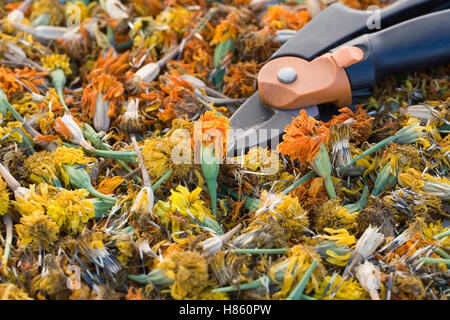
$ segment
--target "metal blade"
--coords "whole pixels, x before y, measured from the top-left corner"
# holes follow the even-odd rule
[[[227,157],[240,156],[251,148],[256,146],[276,148],[280,141],[286,126],[291,123],[293,118],[299,115],[300,108],[291,110],[283,110],[272,108],[266,105],[261,99],[258,92],[255,92],[233,115],[230,119],[230,124],[232,128],[228,137]],[[319,110],[317,106],[304,107],[308,115],[317,119],[319,118]]]

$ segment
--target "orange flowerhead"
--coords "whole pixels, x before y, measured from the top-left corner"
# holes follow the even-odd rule
[[[309,163],[313,162],[320,149],[322,143],[328,144],[329,134],[329,130],[326,126],[321,126],[320,123],[313,118],[307,115],[306,111],[302,109],[299,116],[293,119],[293,122],[287,126],[285,130],[286,132],[283,137],[283,141],[279,146],[279,151],[283,154],[288,155],[293,160],[298,159],[303,164]]]
[[[351,130],[351,138],[358,144],[366,141],[372,132],[373,122],[374,118],[369,116],[367,112],[363,109],[362,105],[359,105],[356,110],[356,112],[354,112],[350,109],[346,107],[339,110],[342,113],[334,117],[327,123],[320,122],[324,125],[330,129],[333,125],[347,121]]]
[[[303,27],[311,18],[311,17],[307,10],[296,11],[286,6],[278,5],[270,6],[268,8],[267,14],[264,16],[263,21],[264,24],[271,29],[275,29],[279,30],[284,29],[290,29],[297,30]]]
[[[106,55],[100,54],[91,71],[87,76],[88,80],[92,81],[100,75],[105,74],[111,75],[123,80],[125,76],[126,72],[130,67],[129,61],[129,51],[117,56],[113,56],[114,50],[111,48]]]
[[[13,70],[2,67],[0,69],[0,88],[6,93],[8,97],[17,92],[24,92],[24,86],[26,86],[36,93],[40,93],[36,86],[44,82],[43,76],[48,74],[45,72],[37,72],[34,68],[30,68],[26,67],[22,69],[15,69]]]
[[[116,77],[106,74],[102,74],[95,78],[89,86],[85,88],[82,99],[82,108],[84,114],[89,114],[90,118],[94,117],[96,107],[97,103],[97,98],[99,94],[102,94],[102,100],[104,101],[109,100],[108,116],[114,116],[116,113],[116,109],[119,104],[123,99],[122,95],[124,91],[123,87],[121,83],[117,81]]]
[[[218,114],[212,111],[207,111],[200,117],[199,122],[200,120],[202,125],[203,141],[207,142],[207,143],[211,141],[210,137],[211,138],[208,134],[209,130],[214,129],[219,130],[222,135],[224,141],[225,141],[227,130],[230,129],[229,121],[227,118],[219,116]]]
[[[212,111],[207,111],[194,123],[193,134],[193,139],[192,143],[194,147],[198,147],[203,143],[209,145],[214,142],[215,146],[216,155],[222,154],[226,150],[226,146],[227,130],[230,129],[229,122],[227,118],[219,116],[218,114]]]

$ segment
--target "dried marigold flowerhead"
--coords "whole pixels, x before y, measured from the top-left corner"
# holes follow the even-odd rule
[[[82,189],[72,190],[61,189],[61,192],[48,202],[48,208],[47,215],[54,219],[56,223],[61,229],[63,231],[69,234],[76,234],[82,231],[89,219],[93,218],[95,216],[94,207],[91,201],[87,198],[89,194],[87,191]]]
[[[450,199],[450,179],[445,177],[439,178],[426,173],[422,174],[413,168],[410,168],[398,176],[398,180],[399,184],[403,187],[411,187],[413,191],[422,192],[438,196],[446,201]]]
[[[263,18],[263,23],[268,27],[272,29],[290,29],[297,30],[303,27],[311,18],[310,13],[306,10],[296,11],[287,9],[290,7],[279,5],[275,5],[273,6],[269,6],[267,13]]]
[[[16,285],[12,283],[4,283],[0,284],[0,297],[4,300],[33,300],[28,294],[27,292],[21,289]]]
[[[309,222],[306,209],[305,211],[302,206],[299,202],[297,198],[289,195],[284,196],[281,198],[277,195],[271,194],[264,190],[261,195],[261,201],[264,207],[271,206],[272,201],[275,205],[272,210],[268,210],[267,213],[274,217],[285,228],[294,236],[298,236],[304,233],[309,226]]]
[[[93,80],[97,77],[103,74],[107,74],[115,77],[121,80],[123,78],[126,76],[126,71],[130,68],[129,59],[129,51],[126,52],[120,55],[114,55],[114,51],[111,47],[105,55],[104,53],[99,55],[92,69],[87,76],[87,80]]]
[[[184,176],[192,170],[193,156],[190,133],[192,129],[192,123],[179,119],[174,119],[172,126],[172,130],[166,133],[164,137],[160,137],[145,139],[142,151],[143,158],[147,169],[152,179],[159,179],[170,169],[174,170],[173,171],[170,178],[178,179]]]
[[[299,244],[292,247],[288,252],[288,257],[273,265],[272,266],[269,273],[270,278],[281,287],[280,291],[274,294],[274,298],[279,298],[286,297],[300,280],[303,278],[308,268],[316,259],[318,263],[312,274],[310,281],[306,284],[305,292],[308,293],[314,290],[318,290],[320,281],[325,273],[320,255],[315,252],[314,249],[307,245],[303,245]]]
[[[281,153],[289,156],[293,160],[298,160],[303,164],[309,163],[313,162],[317,154],[319,153],[322,143],[328,144],[329,134],[329,130],[326,126],[321,126],[320,123],[313,118],[307,115],[306,111],[302,109],[299,116],[293,119],[293,122],[287,126],[285,130],[286,132],[283,137],[283,142],[278,146]]]
[[[71,115],[63,115],[65,116],[55,119],[55,130],[59,133],[65,138],[74,143],[88,150],[94,150],[94,148],[86,141],[80,128],[78,124]]]
[[[331,300],[365,300],[369,299],[369,295],[356,280],[352,278],[348,280],[343,280],[342,276],[337,274],[336,277],[326,276],[322,281],[318,290],[315,291],[314,297],[318,299]],[[330,288],[336,288],[336,291],[328,289]]]
[[[374,118],[369,116],[366,110],[364,110],[362,105],[359,105],[354,113],[350,108],[345,107],[340,109],[341,114],[334,116],[331,121],[324,123],[322,122],[320,123],[329,128],[335,125],[340,124],[345,124],[349,126],[350,132],[350,140],[352,140],[359,144],[367,140],[372,133],[373,123]]]
[[[158,263],[157,268],[163,271],[169,278],[173,279],[173,283],[170,291],[173,298],[178,300],[185,299],[198,299],[206,289],[208,285],[209,276],[208,275],[208,264],[205,258],[197,252],[191,251],[171,251],[163,260]]]
[[[236,64],[232,64],[228,67],[224,77],[225,82],[224,93],[228,96],[232,98],[247,97],[251,96],[256,90],[256,83],[257,75],[259,71],[260,67],[255,61],[241,62],[240,61]]]
[[[46,215],[39,212],[35,212],[31,215],[23,216],[20,220],[20,224],[16,224],[16,228],[19,238],[18,246],[28,246],[35,250],[41,249],[45,250],[49,249],[56,240],[58,240],[58,236],[59,228],[55,222],[51,218]]]
[[[223,231],[221,227],[216,221],[213,216],[211,210],[206,206],[204,201],[200,199],[199,195],[202,191],[202,188],[198,187],[191,192],[184,186],[178,185],[176,191],[171,189],[171,194],[169,198],[171,202],[171,209],[172,213],[177,212],[191,220],[194,223],[199,222],[203,225],[212,229],[219,234],[223,234]]]
[[[37,152],[25,159],[24,164],[24,168],[30,180],[34,183],[44,183],[48,182],[54,184],[52,185],[58,186],[59,180],[57,176],[58,172],[56,167],[53,161],[53,153],[48,151],[40,151],[42,152]]]
[[[201,132],[201,141],[207,145],[218,142],[221,140],[222,146],[216,144],[216,152],[219,147],[223,147],[221,151],[225,151],[227,132],[228,129],[230,129],[229,121],[227,118],[220,116],[216,113],[212,111],[206,111],[195,124],[194,129],[194,140]],[[195,129],[200,126],[201,131],[197,133]]]
[[[211,42],[211,45],[215,45],[226,41],[230,38],[234,40],[237,36],[239,31],[238,24],[241,18],[235,12],[231,12],[226,18],[227,19],[222,20],[220,24],[215,27],[214,36]]]
[[[64,71],[65,75],[69,75],[73,72],[71,71],[69,58],[67,55],[63,54],[52,54],[54,55],[49,55],[42,58],[41,61],[43,64],[44,69],[48,70],[50,72],[57,69],[61,69]]]
[[[94,128],[99,132],[108,132],[111,118],[116,115],[118,106],[123,99],[123,94],[124,90],[122,84],[117,81],[116,77],[106,74],[102,74],[93,80],[89,86],[85,88],[82,99],[82,109],[83,113],[88,114],[91,119],[93,119]]]
[[[27,67],[20,69],[11,70],[6,68],[0,67],[0,88],[5,92],[8,97],[12,97],[12,94],[19,92],[23,92],[25,88],[22,84],[26,85],[29,88],[35,93],[40,93],[36,86],[42,84],[44,81],[43,76],[48,74],[45,72],[38,72],[33,68],[31,69]]]

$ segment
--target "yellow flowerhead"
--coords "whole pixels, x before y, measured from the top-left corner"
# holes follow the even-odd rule
[[[174,179],[179,178],[189,173],[193,165],[181,163],[179,164],[174,164],[172,160],[172,152],[175,144],[171,143],[169,138],[163,138],[159,137],[155,138],[146,139],[142,151],[143,158],[148,171],[151,178],[158,179],[162,177],[170,168],[174,171],[170,176]],[[191,146],[187,143],[186,147],[190,150]],[[192,157],[189,157],[190,163],[192,163]]]
[[[158,263],[157,268],[162,270],[166,275],[174,281],[171,287],[171,294],[173,298],[178,300],[191,299],[198,299],[204,292],[208,285],[208,264],[204,257],[198,253],[193,251],[177,251],[173,250],[163,260]]]
[[[304,292],[308,293],[319,288],[320,281],[323,276],[325,270],[321,263],[322,259],[313,249],[306,245],[295,245],[288,253],[288,258],[272,266],[269,273],[270,278],[281,287],[282,290],[273,295],[275,299],[286,297],[305,274],[308,269],[315,259],[318,263],[317,267],[315,268],[307,285]]]
[[[58,69],[62,69],[64,72],[66,76],[71,74],[72,72],[70,68],[70,63],[69,58],[67,55],[63,54],[59,55],[60,54],[52,54],[54,55],[49,55],[42,58],[41,61],[43,64],[44,69],[45,69],[50,72],[51,71]]]
[[[171,29],[179,34],[183,34],[186,30],[187,25],[189,24],[192,18],[192,11],[189,10],[181,6],[173,6],[168,8],[162,12],[156,17],[156,21],[163,25],[167,25]]]
[[[443,228],[442,223],[439,219],[434,223],[430,223],[422,230],[422,234],[425,240],[432,241],[436,241],[432,238],[436,235],[444,232],[448,230],[448,226],[447,228]],[[440,242],[443,247],[450,247],[450,237],[447,236],[442,239],[442,242]]]
[[[29,246],[35,250],[42,249],[46,250],[50,248],[53,243],[58,239],[57,235],[59,231],[59,228],[53,220],[47,216],[39,212],[36,212],[30,215],[24,216],[20,219],[20,224],[16,224],[16,228],[19,238],[19,246]]]
[[[381,167],[388,163],[391,169],[391,174],[398,176],[398,174],[402,173],[409,168],[413,168],[421,170],[425,169],[423,163],[420,153],[417,148],[410,145],[391,144],[384,154],[381,163]]]
[[[328,276],[323,279],[318,290],[316,290],[314,297],[318,299],[331,300],[369,300],[370,298],[369,294],[362,288],[358,281],[352,278],[348,280],[342,281],[342,276],[338,275],[332,282],[332,277]],[[339,287],[334,297],[329,297],[336,289],[339,284]],[[327,287],[329,287],[325,295],[324,294]]]
[[[422,174],[413,168],[409,168],[405,173],[399,175],[399,184],[403,187],[411,187],[413,191],[418,192],[424,192],[432,195],[436,195],[440,197],[445,200],[450,199],[450,179],[444,177],[442,178],[436,177],[426,173]]]
[[[8,122],[6,127],[0,127],[0,145],[4,145],[12,141],[15,141],[20,143],[23,142],[23,138],[17,129],[18,128],[22,127],[22,124],[19,122]]]
[[[199,186],[191,192],[184,186],[178,185],[175,192],[172,188],[171,191],[171,195],[169,198],[171,202],[171,208],[172,212],[176,211],[186,217],[191,217],[192,214],[199,222],[203,222],[206,217],[211,217],[211,210],[205,206],[204,201],[200,199],[199,194],[203,191]]]
[[[28,294],[13,283],[3,283],[1,284],[0,285],[0,299],[3,300],[33,300]]]
[[[49,19],[49,25],[54,26],[61,26],[64,22],[64,8],[58,0],[38,0],[33,2],[30,12],[30,20],[32,21],[44,14],[48,15]]]
[[[58,147],[56,151],[52,155],[52,161],[55,166],[58,170],[58,174],[59,173],[65,185],[69,185],[69,178],[63,168],[63,165],[72,165],[76,164],[81,165],[87,165],[93,162],[97,162],[97,159],[92,157],[86,157],[82,149],[70,148],[63,146],[62,147]]]
[[[309,222],[306,210],[305,211],[299,202],[298,198],[287,195],[281,198],[273,210],[267,210],[266,214],[262,218],[266,217],[266,215],[270,215],[276,219],[281,225],[287,229],[294,235],[301,235],[309,225]],[[270,207],[271,202],[279,200],[279,195],[268,194],[270,193],[263,191],[261,196],[261,200],[262,204],[265,208]]]
[[[65,189],[61,189],[61,192],[51,200],[48,205],[48,215],[55,220],[56,224],[65,232],[71,234],[76,234],[81,231],[82,231],[88,220],[95,216],[94,207],[91,201],[86,198],[89,194],[86,190],[82,189],[74,190],[70,191]]]
[[[353,245],[355,242],[355,238],[354,236],[349,234],[348,230],[344,229],[337,229],[337,230],[330,228],[324,228],[324,231],[330,234],[331,235],[322,235],[321,238],[334,241],[336,242],[336,245]]]
[[[29,188],[30,191],[26,193],[25,197],[18,197],[13,203],[18,211],[23,216],[31,215],[35,213],[44,214],[46,213],[47,207],[50,199],[58,193],[58,189],[52,186],[44,183],[37,185],[30,185]]]
[[[356,227],[356,221],[357,213],[349,213],[348,209],[345,208],[340,205],[340,201],[337,199],[331,199],[326,202],[316,209],[316,228],[320,231],[327,227],[337,229],[343,228],[350,229]]]
[[[35,183],[50,183],[53,181],[57,180],[57,175],[58,171],[54,164],[53,157],[54,153],[47,151],[41,151],[29,156],[24,162],[24,167],[28,174],[31,181]]]
[[[7,189],[7,185],[5,181],[0,176],[0,215],[4,215],[7,211],[9,206],[9,193]]]

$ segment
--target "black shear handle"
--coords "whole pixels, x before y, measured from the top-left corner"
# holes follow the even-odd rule
[[[387,76],[399,73],[417,71],[450,63],[450,9],[448,9],[409,20],[373,34],[368,34],[343,44],[360,47],[364,52],[364,57],[362,61],[347,68],[346,71],[352,87],[353,97],[366,95],[366,91],[372,89],[376,83]]]
[[[311,60],[343,43],[363,34],[379,31],[375,29],[369,29],[371,18],[377,19],[377,12],[364,11],[352,9],[340,3],[335,3],[327,8],[296,33],[294,37],[282,46],[271,58],[272,59],[284,56],[296,56],[307,60]],[[412,18],[425,14],[448,8],[450,8],[450,0],[400,0],[395,3],[379,11],[379,17],[380,27],[383,29]]]

